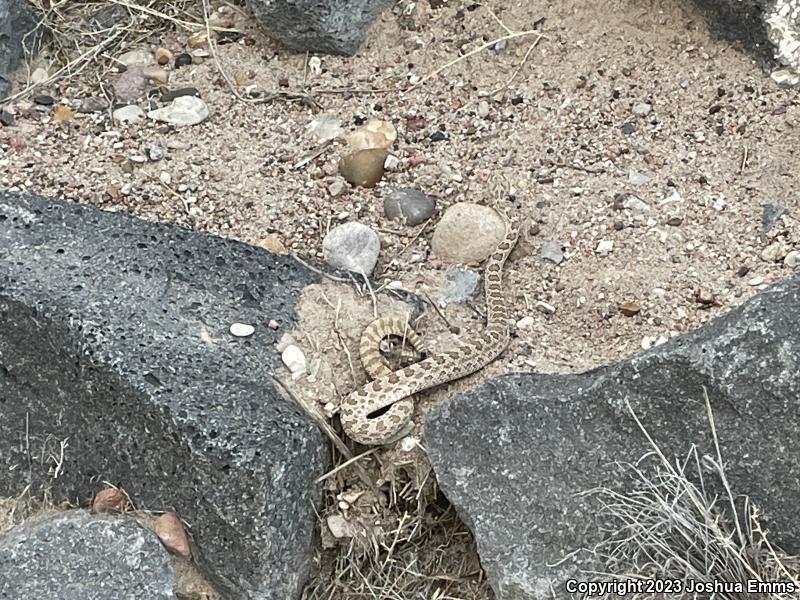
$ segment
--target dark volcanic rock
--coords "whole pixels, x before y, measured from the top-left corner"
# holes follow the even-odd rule
[[[302,288],[317,277],[290,259],[239,243],[80,205],[0,191],[0,495],[17,496],[29,483],[34,497],[51,488],[55,500],[89,501],[104,479],[125,489],[140,508],[177,511],[188,523],[201,554],[201,566],[215,583],[235,598],[294,598],[303,584],[309,564],[318,491],[313,481],[327,466],[326,442],[316,427],[274,388],[269,372],[280,361],[273,345],[281,333],[265,326],[270,319],[289,324],[294,320],[294,303]],[[234,321],[255,325],[255,335],[235,339],[228,331]],[[52,478],[54,462],[63,440],[68,440],[58,478]]]
[[[710,31],[724,40],[741,42],[749,52],[761,60],[764,67],[773,68],[777,62],[788,66],[797,71],[800,67],[800,51],[797,43],[800,39],[800,0],[694,0],[707,18]]]
[[[377,13],[388,4],[388,0],[250,0],[249,4],[255,16],[270,34],[291,48],[297,50],[324,53],[350,55],[355,53],[365,38],[367,30]]]
[[[113,597],[120,600],[157,599],[174,600],[175,579],[171,569],[169,555],[153,533],[141,527],[130,517],[94,516],[80,509],[61,513],[39,515],[0,535],[0,599],[35,600],[50,598],[64,600],[102,600]]]
[[[579,570],[597,568],[588,552],[579,552],[602,541],[597,497],[578,494],[602,485],[618,488],[622,483],[614,461],[636,461],[651,449],[625,405],[629,405],[670,460],[685,456],[694,442],[701,455],[715,456],[703,395],[704,386],[708,390],[727,474],[734,494],[748,495],[761,510],[772,538],[792,554],[800,551],[800,523],[797,519],[796,481],[800,480],[800,437],[797,433],[800,416],[800,275],[763,291],[752,300],[696,330],[628,360],[578,375],[511,374],[489,381],[433,410],[424,426],[429,455],[440,485],[474,532],[481,560],[499,600],[551,598],[550,585],[563,597],[566,578],[593,579]]]
[[[11,83],[10,75],[24,55],[23,39],[26,34],[33,31],[39,19],[29,3],[24,0],[0,0],[0,101],[9,93]],[[28,36],[24,41],[25,45],[34,55],[38,49],[42,36],[37,34]]]

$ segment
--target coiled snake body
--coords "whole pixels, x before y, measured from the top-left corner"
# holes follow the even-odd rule
[[[505,350],[509,340],[508,314],[502,286],[502,269],[519,236],[519,221],[498,210],[506,224],[506,235],[487,260],[484,272],[484,289],[486,301],[487,325],[479,335],[459,342],[456,348],[442,354],[431,356],[400,370],[392,371],[383,363],[377,345],[384,336],[392,334],[403,337],[417,350],[422,350],[422,345],[415,333],[400,319],[378,319],[366,329],[361,340],[361,357],[365,367],[373,380],[350,394],[341,402],[340,417],[345,433],[353,440],[363,444],[374,445],[385,444],[398,438],[410,428],[414,404],[410,397],[419,392],[466,376],[479,370],[491,362]],[[389,409],[377,416],[372,414],[387,407]]]

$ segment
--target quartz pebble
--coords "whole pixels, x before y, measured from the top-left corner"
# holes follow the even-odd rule
[[[254,326],[247,324],[235,322],[230,327],[230,332],[233,336],[238,337],[248,337],[252,335],[255,330]]]
[[[369,227],[357,222],[348,222],[332,228],[325,237],[322,244],[323,255],[326,262],[333,267],[370,275],[374,269],[377,262],[380,250],[380,240],[377,234]]]
[[[301,349],[297,346],[292,344],[286,347],[281,354],[281,358],[284,364],[292,374],[292,380],[297,379],[306,372],[306,366],[307,364],[305,356]]]
[[[122,123],[127,124],[133,123],[145,117],[145,113],[139,106],[133,105],[127,105],[113,111],[112,116],[113,119]]]
[[[205,120],[209,115],[209,110],[205,102],[200,98],[193,96],[182,96],[177,98],[168,106],[148,112],[148,117],[155,120],[169,123],[178,126],[189,126],[198,124]]]
[[[557,265],[563,261],[564,255],[561,243],[553,241],[542,241],[541,256],[543,260],[547,260]]]
[[[535,319],[531,316],[526,316],[517,321],[516,325],[518,329],[525,331],[531,329],[535,322]]]

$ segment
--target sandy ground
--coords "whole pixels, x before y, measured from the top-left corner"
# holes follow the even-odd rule
[[[253,243],[272,233],[303,259],[320,259],[323,235],[341,221],[356,220],[374,227],[382,235],[378,282],[399,281],[406,289],[436,297],[449,267],[428,256],[435,220],[406,248],[420,230],[390,222],[383,215],[382,198],[398,186],[411,186],[438,197],[440,210],[459,201],[486,202],[485,184],[494,172],[502,172],[514,185],[524,205],[528,249],[507,265],[508,296],[517,319],[533,316],[533,324],[518,330],[505,357],[472,378],[426,396],[421,410],[484,378],[508,371],[578,372],[634,354],[643,347],[696,327],[793,272],[781,255],[800,246],[796,184],[799,111],[795,91],[778,88],[745,53],[710,36],[706,23],[688,0],[529,1],[479,3],[455,0],[433,9],[427,1],[398,4],[380,15],[357,57],[321,57],[322,72],[314,75],[303,55],[291,53],[257,32],[234,10],[237,25],[254,41],[217,47],[223,69],[263,91],[305,89],[348,130],[370,117],[392,121],[400,134],[391,152],[401,160],[375,189],[350,189],[335,197],[329,192],[343,148],[339,143],[297,168],[320,144],[306,130],[316,111],[300,103],[247,104],[234,99],[212,60],[171,73],[170,87],[197,86],[213,113],[202,125],[178,130],[151,123],[128,127],[113,124],[106,113],[56,123],[35,109],[22,113],[13,127],[0,128],[0,186],[69,198],[151,219],[171,222]],[[321,358],[342,385],[351,385],[343,343],[354,350],[359,331],[373,316],[369,294],[349,299],[353,321],[338,336],[327,329],[315,343],[302,338],[325,321],[332,328],[334,309],[315,292],[305,299],[307,304],[295,336],[309,356]],[[461,566],[458,574],[472,573],[470,582],[437,583],[441,598],[492,597],[472,565]],[[101,94],[98,80],[86,75],[46,90],[59,101],[77,105],[82,97]],[[535,34],[510,40],[504,50],[487,49],[460,61],[415,88],[412,83],[479,45],[507,34],[536,28]],[[437,315],[429,310],[417,328],[435,348],[447,346],[447,330]],[[483,326],[480,317],[466,306],[448,306],[447,319],[467,332]],[[764,203],[782,204],[788,211],[765,236],[760,220]],[[541,259],[539,248],[545,239],[563,244],[566,258],[559,266]],[[341,510],[341,497],[353,478],[329,485],[328,514]],[[155,144],[167,151],[162,161],[141,163],[129,160]],[[378,468],[398,458],[387,453],[371,455],[364,468]],[[186,31],[160,41],[176,53],[182,49]],[[638,314],[628,317],[618,310],[621,303],[637,304]],[[171,174],[170,192],[158,181],[162,170]],[[335,306],[346,285],[325,295]],[[552,314],[536,309],[541,300],[556,309]],[[602,241],[614,243],[610,252],[596,252]],[[431,133],[445,131],[445,141],[432,142]],[[107,88],[117,75],[107,73],[100,81]],[[777,257],[768,255],[776,244],[785,248]],[[343,587],[333,597],[348,597]]]

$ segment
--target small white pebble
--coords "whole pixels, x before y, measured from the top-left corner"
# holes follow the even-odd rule
[[[419,438],[412,436],[406,436],[400,440],[398,445],[400,450],[403,452],[408,452],[412,450],[417,446],[418,446],[420,441]]]
[[[282,360],[292,374],[292,379],[297,379],[306,371],[306,359],[304,354],[300,348],[295,345],[288,345],[283,351],[281,356]]]
[[[546,302],[542,301],[537,301],[536,305],[535,305],[537,309],[544,313],[549,314],[553,314],[556,312],[556,308],[552,305]]]
[[[532,316],[526,316],[519,320],[516,324],[517,328],[521,330],[526,330],[530,329],[533,325],[535,321]]]
[[[757,286],[761,285],[764,281],[764,277],[762,276],[756,276],[748,281],[748,285],[753,286]]]
[[[389,171],[395,171],[400,164],[400,159],[392,154],[388,154],[384,162],[384,170]]]
[[[612,251],[614,244],[613,240],[601,240],[598,244],[595,251],[599,255],[606,255]]]
[[[273,330],[277,330],[279,326],[278,322],[274,319],[270,319],[268,322],[268,327]]]
[[[783,261],[786,266],[790,268],[795,268],[800,262],[800,252],[796,251],[797,250],[792,250],[784,257]]]
[[[230,333],[237,337],[247,337],[253,334],[255,330],[254,326],[247,324],[235,322],[230,327]]]

